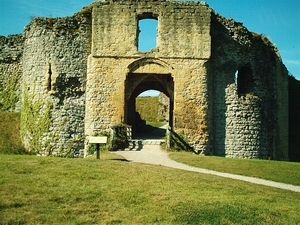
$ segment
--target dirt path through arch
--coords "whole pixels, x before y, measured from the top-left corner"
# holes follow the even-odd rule
[[[300,192],[300,186],[298,186],[277,182],[262,179],[258,178],[245,176],[215,171],[196,167],[191,166],[181,163],[175,161],[169,158],[167,152],[162,150],[160,145],[148,145],[143,145],[141,150],[137,151],[131,151],[127,150],[123,151],[118,151],[114,152],[114,153],[122,156],[129,161],[132,162],[144,163],[149,164],[160,165],[177,169],[180,169],[188,171],[195,172],[223,177],[252,183],[262,185],[288,190],[296,192]]]

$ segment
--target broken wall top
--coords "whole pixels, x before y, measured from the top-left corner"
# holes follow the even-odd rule
[[[156,48],[151,50],[150,56],[174,58],[195,58],[208,59],[210,56],[210,25],[211,11],[209,7],[205,4],[197,2],[182,2],[160,1],[107,1],[103,2],[97,2],[93,4],[93,17],[92,52],[93,56],[98,57],[110,56],[125,57],[134,56],[138,57],[142,55],[138,50],[138,42],[139,30],[138,26],[139,20],[146,19],[155,19],[158,21],[157,34],[157,39]]]

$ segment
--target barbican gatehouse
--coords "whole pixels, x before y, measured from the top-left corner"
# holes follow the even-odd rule
[[[251,32],[241,23],[225,18],[217,13],[204,2],[194,2],[157,0],[129,1],[106,0],[94,2],[69,18],[35,18],[25,27],[24,34],[1,37],[1,82],[12,78],[19,83],[14,93],[18,99],[9,110],[21,111],[21,134],[23,142],[27,149],[40,155],[51,155],[77,157],[87,156],[87,138],[101,132],[110,132],[111,127],[120,124],[128,124],[135,130],[135,100],[140,93],[150,89],[158,90],[168,97],[169,125],[172,131],[181,134],[196,153],[230,157],[288,159],[288,74],[275,45],[262,35]],[[148,51],[139,50],[139,22],[145,19],[157,20],[156,46]]]

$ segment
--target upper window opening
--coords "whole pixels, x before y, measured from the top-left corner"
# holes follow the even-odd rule
[[[236,74],[236,80],[238,95],[243,95],[249,93],[251,93],[253,90],[254,85],[252,71],[250,67],[245,66],[238,70],[238,71]]]
[[[157,29],[158,23],[157,18],[153,18],[153,16],[150,18],[145,18],[143,17],[139,18],[138,25],[138,51],[148,52],[152,50],[150,49],[156,48]]]

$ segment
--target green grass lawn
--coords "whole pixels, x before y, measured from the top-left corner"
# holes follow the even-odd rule
[[[159,103],[158,95],[154,97],[137,97],[136,100],[136,111],[139,112],[140,115],[143,120],[150,121],[159,121],[164,118],[162,117],[160,117],[159,114],[158,114],[161,103]]]
[[[300,224],[300,194],[294,192],[208,175],[157,166],[129,162],[112,153],[106,152],[101,154],[101,160],[97,160],[93,157],[85,159],[72,159],[49,157],[40,157],[25,155],[0,155],[0,224]],[[207,157],[204,161],[209,161],[213,158]],[[242,165],[245,161],[239,161]]]
[[[283,161],[265,160],[230,158],[211,156],[196,155],[191,153],[185,152],[172,152],[168,155],[174,160],[193,166],[198,167],[224,172],[255,177],[280,182],[296,185],[300,185],[300,163]]]
[[[148,121],[146,122],[148,126],[149,125],[155,128],[159,128],[165,125],[167,123],[165,122],[153,122]]]
[[[6,112],[0,112],[0,154],[22,154],[26,153],[26,151],[22,144],[19,134],[20,134],[20,114],[18,113]]]

